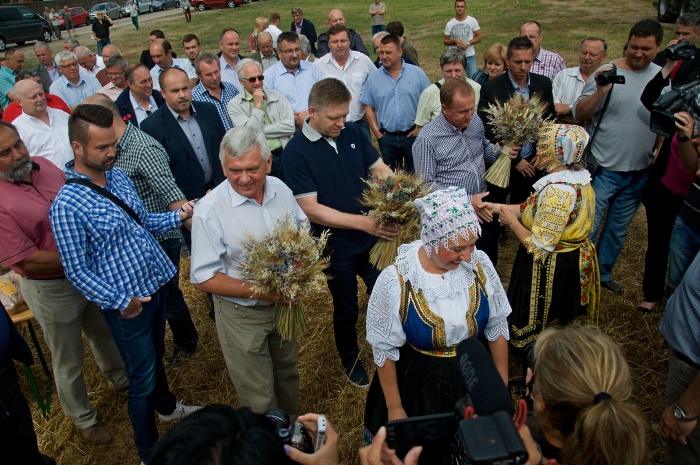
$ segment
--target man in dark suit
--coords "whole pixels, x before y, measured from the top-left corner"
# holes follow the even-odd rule
[[[527,37],[516,37],[508,44],[506,62],[508,71],[500,76],[488,81],[482,87],[477,111],[484,124],[486,136],[491,142],[502,144],[506,141],[495,140],[493,129],[485,112],[489,106],[498,102],[504,103],[516,94],[528,99],[537,95],[547,106],[544,117],[553,119],[555,115],[551,80],[545,76],[530,72],[534,59],[534,46]],[[521,203],[529,196],[533,185],[544,173],[533,166],[536,151],[534,143],[526,143],[521,147],[519,155],[512,163],[509,186],[504,189],[488,184],[489,195],[486,200],[496,202],[504,202],[510,191],[510,203]],[[488,238],[484,248],[490,257],[496,257],[498,245],[498,226],[495,221],[485,226],[482,237]]]
[[[187,199],[194,199],[203,197],[207,191],[222,182],[224,178],[219,157],[219,146],[225,133],[224,127],[213,104],[192,101],[189,79],[184,71],[174,66],[163,71],[159,78],[165,104],[140,124],[142,130],[157,140],[164,147],[170,158],[170,166],[176,182]],[[189,232],[183,229],[186,241],[189,245]]]
[[[142,122],[159,108],[165,105],[165,102],[159,91],[153,89],[153,84],[151,75],[147,67],[141,63],[135,66],[127,68],[126,75],[127,83],[127,87],[117,98],[115,102],[124,121],[139,127]]]
[[[295,32],[299,35],[304,35],[309,40],[311,47],[311,53],[315,56],[317,51],[316,49],[317,33],[314,24],[303,16],[303,10],[299,6],[291,9],[293,20],[290,27],[290,31]]]

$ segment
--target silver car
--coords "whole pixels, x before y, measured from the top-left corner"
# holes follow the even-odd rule
[[[140,1],[136,1],[138,8],[139,14],[143,14],[155,11],[155,9],[152,4],[151,0],[142,0]],[[121,17],[130,17],[130,6],[129,2],[125,2],[121,8]]]
[[[92,23],[96,19],[97,13],[104,13],[112,19],[114,20],[122,17],[122,13],[121,8],[117,3],[111,2],[104,3],[100,3],[93,6],[89,11],[89,18]]]

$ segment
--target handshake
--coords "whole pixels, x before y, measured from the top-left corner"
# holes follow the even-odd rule
[[[494,215],[498,215],[499,223],[505,225],[512,226],[515,222],[519,222],[520,214],[520,205],[516,204],[510,205],[485,201],[483,199],[489,195],[488,191],[472,195],[472,205],[480,221],[491,223],[494,219]]]

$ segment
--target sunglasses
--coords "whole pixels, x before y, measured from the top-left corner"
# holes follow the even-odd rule
[[[258,76],[255,76],[248,78],[245,79],[251,84],[257,81],[262,82],[263,82],[264,78],[263,74]]]

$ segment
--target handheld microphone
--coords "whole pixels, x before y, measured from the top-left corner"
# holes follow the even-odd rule
[[[457,347],[457,354],[460,370],[476,413],[481,416],[493,414],[498,411],[507,411],[512,417],[514,410],[509,390],[504,383],[484,345],[477,338],[471,337],[460,342]]]

